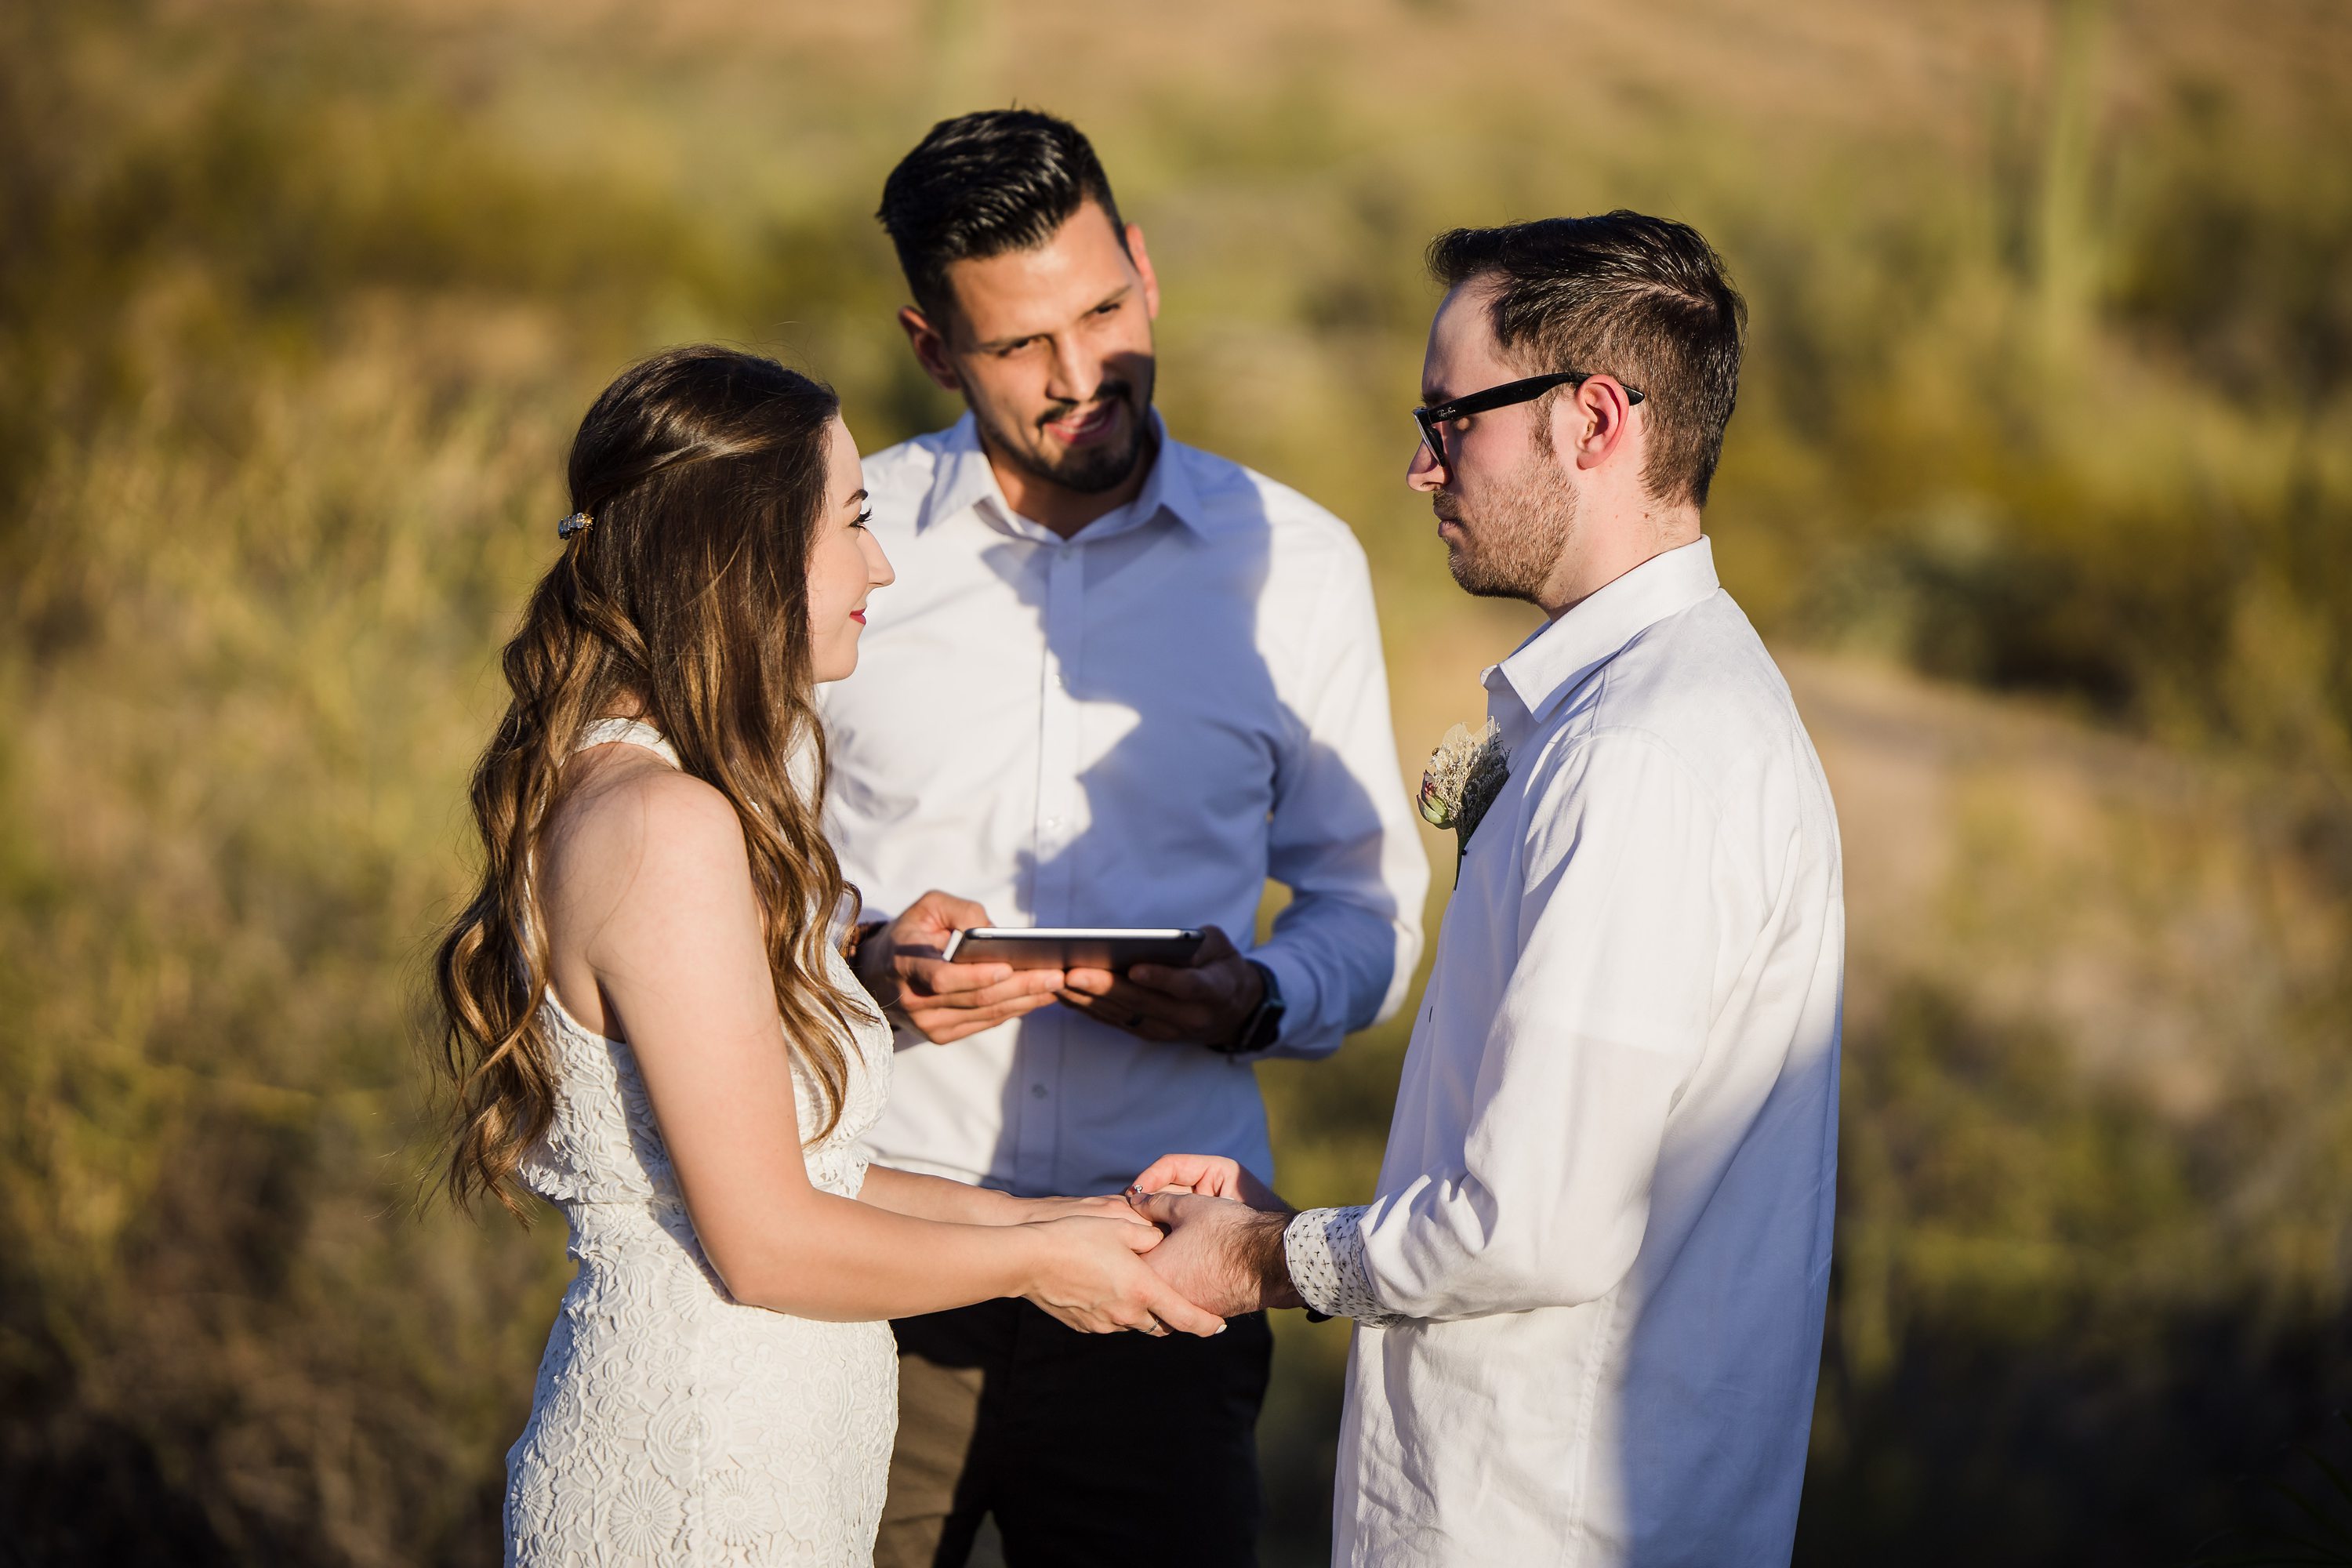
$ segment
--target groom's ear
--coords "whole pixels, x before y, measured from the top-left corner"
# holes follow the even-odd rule
[[[1558,400],[1553,411],[1551,434],[1554,451],[1580,470],[1594,468],[1622,452],[1637,462],[1642,456],[1630,429],[1631,403],[1623,388],[1612,376],[1594,375]]]
[[[961,394],[962,390],[961,380],[949,355],[944,333],[919,308],[910,305],[900,308],[897,318],[920,366],[945,391]]]

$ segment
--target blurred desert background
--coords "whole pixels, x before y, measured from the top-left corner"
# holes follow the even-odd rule
[[[415,987],[428,937],[464,880],[463,775],[501,700],[491,656],[554,542],[562,451],[581,411],[619,365],[659,345],[710,337],[759,346],[834,380],[868,450],[950,418],[891,324],[902,285],[872,214],[884,173],[937,117],[1017,100],[1074,117],[1093,137],[1166,282],[1160,387],[1172,428],[1299,487],[1351,521],[1375,564],[1406,775],[1530,622],[1454,590],[1424,504],[1400,483],[1428,310],[1420,250],[1440,227],[1630,205],[1695,222],[1723,249],[1753,309],[1752,348],[1708,522],[1726,579],[1785,663],[1839,797],[1851,922],[1839,1252],[1797,1557],[1802,1563],[2187,1563],[2216,1534],[2297,1520],[2278,1482],[2343,1528],[2352,1510],[2321,1468],[2352,1461],[2352,13],[2336,0],[1782,0],[1034,3],[464,0],[14,0],[0,8],[0,1564],[478,1564],[495,1562],[500,1471],[565,1273],[561,1224],[468,1223],[415,1201],[428,1162]],[[1381,1028],[1324,1065],[1265,1068],[1286,1194],[1300,1203],[1360,1199],[1375,1171],[1404,1037]],[[1270,1565],[1321,1563],[1345,1328],[1286,1314],[1264,1442]],[[1435,928],[1453,846],[1432,832]]]

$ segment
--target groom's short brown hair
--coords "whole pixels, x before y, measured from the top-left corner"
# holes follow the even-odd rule
[[[1430,271],[1450,289],[1475,279],[1496,279],[1490,319],[1499,348],[1535,374],[1570,369],[1607,374],[1643,392],[1651,435],[1643,481],[1652,496],[1704,507],[1734,405],[1746,323],[1746,305],[1729,281],[1721,258],[1695,228],[1622,209],[1597,216],[1548,219],[1486,228],[1459,228],[1439,236],[1428,249]]]

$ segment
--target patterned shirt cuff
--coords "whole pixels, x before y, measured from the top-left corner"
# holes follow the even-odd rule
[[[1324,1315],[1354,1317],[1360,1323],[1377,1326],[1395,1320],[1381,1306],[1373,1287],[1360,1225],[1365,1206],[1311,1209],[1295,1215],[1284,1234],[1285,1256],[1294,1287],[1309,1308]]]

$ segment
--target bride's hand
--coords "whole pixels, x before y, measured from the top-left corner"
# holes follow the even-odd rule
[[[1206,1337],[1223,1331],[1223,1320],[1192,1304],[1144,1263],[1141,1257],[1163,1240],[1158,1227],[1087,1215],[1036,1221],[1027,1226],[1039,1244],[1040,1258],[1025,1297],[1062,1323],[1086,1333],[1135,1330],[1161,1336],[1172,1330]]]
[[[1123,1194],[1085,1197],[1049,1197],[1011,1200],[1013,1208],[1005,1223],[1024,1224],[1072,1217],[1107,1218],[1147,1226],[1152,1223],[1137,1214]]]
[[[1293,1208],[1254,1173],[1228,1157],[1177,1153],[1164,1155],[1137,1177],[1126,1194],[1130,1199],[1160,1194],[1199,1194],[1235,1200],[1263,1213],[1290,1213]]]

